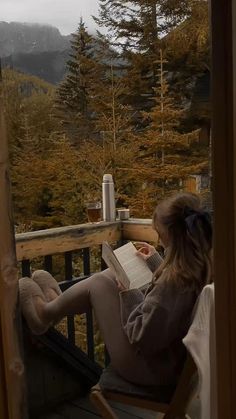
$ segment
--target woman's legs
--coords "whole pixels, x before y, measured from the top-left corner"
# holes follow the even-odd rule
[[[121,324],[120,313],[119,291],[114,276],[110,270],[106,270],[76,284],[71,287],[58,297],[45,305],[45,313],[48,320],[55,320],[60,319],[69,314],[82,314],[92,307],[94,311],[99,327],[111,359],[111,363],[117,372],[127,380],[140,384],[147,385],[151,385],[156,383],[156,379],[155,375],[151,373],[144,359],[139,356],[133,346],[131,346]]]

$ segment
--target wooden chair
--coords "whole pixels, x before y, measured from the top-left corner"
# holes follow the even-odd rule
[[[184,367],[178,383],[176,387],[163,386],[153,387],[145,387],[137,386],[127,382],[117,375],[111,367],[105,369],[98,383],[91,390],[90,399],[104,419],[118,419],[117,415],[113,411],[107,400],[115,401],[120,403],[134,406],[164,414],[163,419],[187,419],[186,410],[188,405],[195,393],[197,381],[197,370],[193,360],[188,352]]]

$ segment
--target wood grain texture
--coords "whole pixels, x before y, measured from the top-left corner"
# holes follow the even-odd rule
[[[124,240],[143,241],[152,242],[157,245],[158,240],[158,236],[155,230],[153,229],[152,224],[152,220],[150,219],[130,219],[130,220],[122,222],[122,227],[121,225],[122,233],[122,239]]]
[[[0,392],[0,399],[3,404],[2,408],[4,415],[0,418],[9,419],[26,419],[26,414],[24,369],[19,342],[20,320],[18,305],[18,284],[15,249],[13,226],[10,193],[10,185],[8,171],[8,161],[7,142],[2,101],[0,95],[0,215],[0,236],[1,240],[0,251],[0,311],[1,329],[0,340],[0,369],[1,373]]]
[[[114,242],[121,240],[133,240],[148,241],[157,243],[158,239],[157,233],[153,230],[151,219],[131,219],[123,222],[118,221],[110,223],[103,222],[92,224],[85,224],[63,227],[55,228],[39,231],[17,234],[16,237],[16,245],[17,261],[32,259],[39,256],[50,255],[92,247],[101,244],[103,241]]]
[[[120,240],[121,236],[121,226],[120,222],[109,223],[101,222],[100,223],[88,224],[84,224],[72,226],[62,227],[39,231],[19,234],[16,235],[16,246],[17,260],[20,261],[26,259],[32,259],[36,257],[67,252],[95,246],[100,244],[104,241],[113,242]]]
[[[8,410],[7,395],[7,390],[5,374],[5,366],[3,350],[3,343],[2,330],[0,327],[0,418],[9,418]]]
[[[236,419],[235,401],[236,397],[236,170],[236,81],[235,77],[236,69],[236,21],[235,0],[212,0],[211,5],[212,39],[212,110],[213,180],[214,226],[214,274],[215,286],[216,328],[217,372],[218,400],[218,419]]]

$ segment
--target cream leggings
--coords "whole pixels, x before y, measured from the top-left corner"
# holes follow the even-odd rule
[[[108,269],[100,273],[97,273],[86,279],[72,286],[56,299],[47,304],[47,309],[50,319],[62,318],[67,315],[72,314],[82,314],[92,307],[94,311],[99,327],[111,359],[111,363],[115,370],[125,379],[141,385],[156,385],[156,377],[149,369],[144,359],[136,353],[135,349],[130,344],[121,324],[120,313],[119,291],[113,274]]]

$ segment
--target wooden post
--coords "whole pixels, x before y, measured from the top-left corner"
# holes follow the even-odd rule
[[[8,157],[6,131],[4,120],[2,93],[0,89],[0,415],[1,419],[23,419],[27,418],[25,396],[24,365],[22,359],[19,342],[20,328],[20,317],[18,307],[18,283],[16,261],[14,235],[14,229],[12,217],[8,165]]]
[[[216,337],[217,365],[218,419],[236,419],[235,403],[236,399],[236,89],[236,17],[234,0],[211,0],[212,41],[212,114],[213,118],[212,131],[213,161],[213,193],[214,215],[214,265],[216,308]]]

